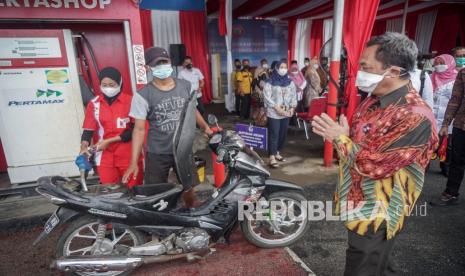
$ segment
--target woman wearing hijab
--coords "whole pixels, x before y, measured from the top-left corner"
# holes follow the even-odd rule
[[[269,165],[273,168],[279,167],[278,161],[284,162],[285,158],[280,153],[283,147],[287,133],[289,122],[289,118],[293,116],[297,104],[296,87],[288,74],[287,63],[281,61],[276,63],[276,66],[271,74],[270,81],[264,86],[264,99],[268,122],[268,129],[269,139],[268,143],[269,149]]]
[[[306,75],[305,73],[305,78],[307,82],[307,86],[304,92],[304,105],[307,109],[312,99],[319,97],[321,92],[322,92],[321,84],[321,80],[319,75],[317,71],[319,67],[318,62],[316,58],[314,58],[310,61],[310,65],[307,68]]]
[[[89,148],[93,139],[95,142],[91,148],[95,151],[95,161],[97,166],[97,170],[102,184],[119,184],[130,162],[131,154],[131,143],[133,124],[130,120],[129,115],[132,97],[126,93],[121,93],[123,81],[120,72],[116,69],[112,67],[106,67],[100,71],[99,77],[101,95],[97,96],[88,103],[86,110],[83,128],[84,130],[81,139],[81,154],[90,155]],[[142,183],[142,169],[136,179],[132,179],[128,184],[129,188]]]
[[[437,56],[434,60],[434,71],[431,76],[433,87],[433,91],[434,103],[433,112],[435,116],[437,125],[440,128],[443,122],[448,103],[451,97],[454,84],[457,74],[455,60],[453,56],[446,54]],[[440,163],[441,171],[444,175],[448,175],[448,168],[447,164],[450,154],[446,153],[446,161]],[[452,132],[452,126],[450,126],[448,132],[449,136]],[[450,151],[450,144],[449,149]]]
[[[295,85],[296,86],[297,106],[297,111],[299,112],[303,112],[302,102],[303,98],[303,92],[307,85],[307,81],[302,73],[299,69],[297,64],[292,64],[290,68],[290,72],[289,76]]]

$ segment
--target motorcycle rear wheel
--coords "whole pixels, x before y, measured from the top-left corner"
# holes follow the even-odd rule
[[[71,223],[65,230],[58,240],[56,253],[57,259],[66,256],[93,255],[91,247],[95,244],[92,235],[96,236],[96,234],[99,222],[97,218],[89,216],[82,216]],[[136,246],[145,243],[144,235],[140,232],[126,225],[118,224],[111,224],[111,231],[107,228],[105,236],[108,241],[111,238],[120,240],[114,245]],[[134,270],[128,270],[126,271],[92,272],[71,272],[67,275],[94,276],[123,276],[130,275]],[[93,244],[83,248],[71,250],[71,245],[76,238],[83,240],[82,242],[89,244],[93,242]],[[111,252],[105,253],[103,255],[115,255]],[[86,229],[88,233],[83,233]],[[123,240],[123,244],[119,242]]]
[[[287,215],[280,215],[271,211],[261,214],[268,217],[268,219],[262,220],[257,220],[257,208],[252,214],[252,219],[250,219],[245,216],[243,221],[240,222],[241,228],[246,239],[253,244],[262,248],[272,248],[285,247],[295,243],[307,232],[309,225],[307,217],[307,210],[300,210],[300,203],[306,201],[305,197],[296,191],[281,191],[270,194],[265,200],[269,203],[273,201],[282,202],[289,208],[296,209],[295,218]],[[295,221],[297,218],[301,218],[301,221]]]

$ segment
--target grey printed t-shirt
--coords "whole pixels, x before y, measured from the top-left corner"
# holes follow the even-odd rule
[[[147,141],[147,151],[151,153],[160,154],[173,154],[173,136],[179,121],[182,110],[190,95],[191,86],[189,82],[184,80],[175,79],[175,87],[168,91],[163,91],[158,89],[150,82],[133,96],[129,116],[138,119],[148,120],[149,126]]]

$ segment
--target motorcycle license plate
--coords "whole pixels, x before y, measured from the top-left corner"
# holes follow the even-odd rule
[[[47,221],[45,224],[44,228],[44,232],[48,234],[58,225],[60,221],[58,215],[57,217],[56,211]]]

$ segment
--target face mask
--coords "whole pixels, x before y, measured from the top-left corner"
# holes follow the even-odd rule
[[[456,65],[459,67],[465,67],[465,57],[457,57],[456,60]]]
[[[356,79],[355,85],[362,91],[371,94],[382,80],[384,79],[384,74],[381,75],[367,72],[359,70],[357,74]]]
[[[241,65],[237,65],[235,66],[237,70],[240,70],[241,69]]]
[[[193,67],[193,65],[191,64],[187,64],[186,67],[188,69],[192,69]]]
[[[286,68],[279,68],[278,70],[278,74],[282,76],[286,75],[288,71]]]
[[[293,71],[291,72],[293,75],[297,75],[299,71]]]
[[[435,71],[439,73],[445,72],[448,68],[448,66],[444,64],[439,64],[441,65],[436,65],[435,67]]]
[[[120,92],[121,88],[122,87],[100,87],[101,90],[103,94],[110,98],[115,96]]]
[[[267,65],[266,63],[262,65],[262,68],[267,69],[269,68],[268,63]]]
[[[305,62],[304,64],[305,66],[309,66],[311,64],[309,62]]]
[[[319,67],[319,65],[318,64],[314,64],[313,67],[314,69],[318,69]]]
[[[156,78],[161,79],[165,79],[171,76],[173,69],[171,65],[172,64],[162,64],[151,68],[152,72],[152,75]]]
[[[244,65],[243,68],[244,70],[248,70],[249,69],[249,65]]]

